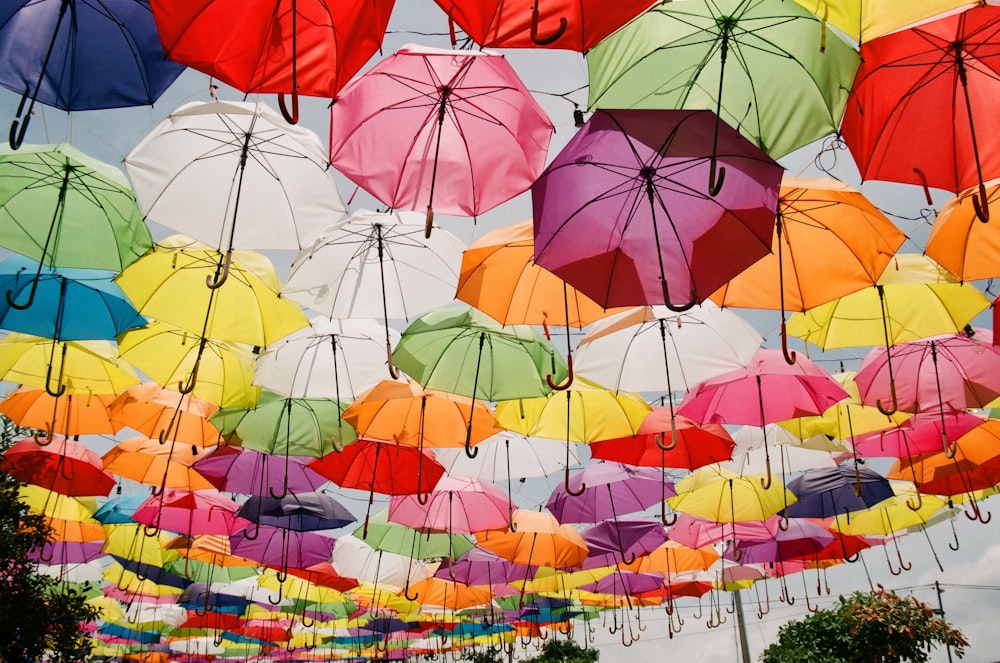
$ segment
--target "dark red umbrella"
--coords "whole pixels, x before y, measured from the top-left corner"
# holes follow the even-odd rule
[[[80,443],[60,437],[54,437],[50,441],[42,438],[42,444],[35,438],[29,437],[19,441],[4,452],[0,467],[14,477],[23,482],[40,486],[61,494],[71,496],[107,496],[116,484],[116,479],[111,473],[104,470],[101,457]]]

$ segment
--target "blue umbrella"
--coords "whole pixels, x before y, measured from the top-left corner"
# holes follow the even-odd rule
[[[120,495],[110,499],[104,504],[94,513],[93,518],[104,525],[130,523],[134,522],[131,517],[134,512],[148,497],[148,495]]]
[[[355,517],[341,504],[330,496],[315,492],[291,493],[280,499],[271,497],[251,496],[240,509],[238,516],[266,525],[298,531],[312,531],[341,528],[356,521]]]
[[[18,254],[0,262],[0,290],[6,292],[5,300],[0,300],[0,328],[58,340],[111,340],[128,329],[144,326],[147,322],[137,311],[117,284],[113,283],[114,272],[103,270],[68,268],[40,268],[39,263]],[[30,301],[30,305],[25,308],[21,301]],[[33,300],[30,292],[35,289]]]
[[[148,0],[11,0],[0,6],[0,85],[23,95],[10,132],[10,145],[16,150],[22,143],[35,101],[69,111],[127,107],[152,104],[183,71],[185,66],[165,58]]]
[[[808,470],[786,484],[787,489],[799,498],[796,502],[784,510],[788,517],[824,518],[866,509],[895,495],[888,480],[869,468],[852,465],[842,465],[837,467]]]

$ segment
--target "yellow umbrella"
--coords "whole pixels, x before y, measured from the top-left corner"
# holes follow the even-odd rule
[[[859,42],[863,43],[901,28],[924,20],[938,14],[960,7],[972,6],[977,3],[966,0],[923,0],[919,2],[903,3],[893,0],[795,0],[799,4]]]
[[[114,343],[100,340],[86,341],[60,341],[18,333],[10,333],[0,341],[0,379],[46,390],[53,396],[64,393],[73,394],[115,394],[140,381],[130,366],[117,358],[117,349]]]
[[[56,493],[39,486],[24,483],[19,490],[19,501],[27,505],[31,513],[40,514],[59,519],[78,521],[89,520],[97,510],[98,506],[95,497],[70,497]]]
[[[169,389],[178,390],[189,384],[194,367],[198,364],[198,374],[191,395],[222,407],[253,407],[257,402],[261,389],[252,384],[255,368],[255,358],[250,345],[209,339],[202,346],[200,337],[189,331],[161,322],[154,322],[143,328],[129,331],[119,336],[119,355],[159,384]]]
[[[348,598],[341,592],[331,588],[315,584],[301,578],[288,574],[280,576],[278,571],[271,569],[265,569],[258,577],[257,582],[263,588],[282,593],[286,596],[297,600],[318,603],[344,603]]]
[[[716,466],[706,466],[696,470],[675,484],[676,495],[667,499],[668,504],[676,510],[720,523],[733,523],[739,521],[763,521],[797,501],[797,497],[785,488],[781,482],[774,481],[765,490],[762,475],[751,475],[743,476]]]
[[[569,442],[587,443],[634,436],[642,423],[653,410],[638,394],[625,392],[615,393],[578,375],[569,388],[552,392],[544,397],[504,401],[497,404],[496,423],[503,428],[529,436],[567,440],[567,453],[565,471],[566,491],[572,495],[581,495],[585,485],[574,491],[569,488]]]
[[[177,551],[180,556],[221,567],[239,566],[254,567],[259,566],[259,562],[232,555],[228,536],[216,535],[199,535],[194,537],[178,536],[166,544],[165,548]]]
[[[135,573],[114,562],[106,568],[103,574],[103,578],[110,583],[115,583],[118,588],[128,594],[141,594],[153,596],[173,596],[182,594],[182,589],[158,584],[147,578],[141,578]]]
[[[925,524],[941,509],[948,503],[939,497],[931,495],[921,495],[913,483],[905,481],[890,481],[894,495],[863,510],[851,512],[849,516],[845,514],[836,514],[835,519],[836,526],[843,535],[857,535],[888,536],[911,527]]]
[[[165,547],[174,536],[162,531],[152,536],[147,535],[145,526],[139,524],[125,523],[125,524],[104,525],[106,539],[102,551],[107,554],[148,565],[162,568],[166,564],[179,558],[178,553]]]
[[[526,593],[541,593],[545,592],[556,593],[563,592],[596,582],[616,571],[615,567],[608,566],[574,571],[566,571],[542,565],[536,572],[533,578],[522,580],[513,580],[508,583]]]
[[[850,398],[839,402],[820,415],[805,417],[779,422],[778,425],[803,439],[820,435],[827,435],[839,440],[849,440],[856,435],[897,426],[913,415],[900,411],[887,416],[876,408],[862,404],[858,388],[854,380],[856,372],[850,371],[836,374],[831,376],[850,394]]]

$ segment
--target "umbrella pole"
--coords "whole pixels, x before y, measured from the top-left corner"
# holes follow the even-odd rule
[[[635,562],[636,556],[634,552],[627,558],[622,540],[620,528],[618,521],[616,512],[613,505],[613,495],[610,483],[604,485],[606,485],[609,495],[609,503],[611,507],[612,515],[612,519],[614,523],[619,545],[619,549],[621,560],[624,565],[629,565]]]
[[[238,212],[247,158],[254,125],[256,121],[256,116],[253,118],[249,130],[245,132],[240,158],[239,169],[233,212],[233,219],[227,249],[224,256],[221,255],[221,245],[220,249],[220,257],[214,277],[206,276],[206,286],[212,290],[220,288],[228,278],[231,267],[236,224],[238,217]]]
[[[962,54],[963,45],[960,40],[954,44],[957,73],[962,87],[969,125],[974,156],[978,179],[978,191],[972,194],[972,200],[975,213],[980,222],[988,224],[990,217],[987,194],[984,183],[978,144],[973,121],[973,116],[968,87],[967,73]]]
[[[577,490],[573,490],[570,486],[570,440],[571,410],[571,397],[572,391],[566,391],[567,401],[566,432],[566,458],[564,488],[568,495],[576,497],[582,495],[586,489],[586,484],[582,482]]]
[[[938,358],[936,342],[932,340],[930,346],[936,384],[936,391],[938,398],[940,422],[941,424],[941,436],[944,454],[946,458],[953,459],[957,451],[957,441],[954,443],[949,443],[946,428],[946,422],[943,399],[941,392],[941,386],[938,368]]]
[[[46,54],[42,63],[38,78],[33,89],[26,89],[19,103],[15,118],[12,122],[9,134],[9,143],[12,150],[17,150],[22,145],[29,122],[32,115],[37,96],[46,73],[48,66],[62,22],[68,8],[70,9],[73,32],[76,32],[76,18],[75,5],[72,0],[62,0],[57,18]],[[24,112],[25,103],[29,101],[29,94],[31,99],[26,112]]]
[[[386,324],[386,341],[387,363],[389,374],[394,380],[399,378],[399,372],[393,365],[391,341],[389,333],[386,291],[384,268],[384,238],[382,234],[382,228],[381,224],[375,224],[375,227],[380,276],[383,314],[384,323]]]
[[[343,447],[343,409],[340,401],[339,372],[337,364],[337,338],[335,334],[330,335],[332,348],[336,402],[337,400],[339,414],[337,423],[338,427],[337,441],[333,445],[333,450],[339,453]]]
[[[890,380],[891,409],[883,407],[880,399],[876,399],[876,408],[883,414],[887,416],[892,416],[898,410],[898,402],[894,377],[892,366],[892,360],[890,343],[888,325],[888,318],[883,285],[875,285],[879,296],[883,326],[889,376]]]
[[[291,97],[292,107],[290,113],[286,106],[284,93],[278,93],[278,104],[282,115],[288,123],[294,125],[298,123],[299,117],[297,71],[297,5],[296,0],[292,0],[291,7],[292,20],[291,31],[292,50],[291,65],[292,70],[291,75],[292,88]]]
[[[513,520],[514,505],[512,497],[512,479],[510,467],[509,439],[505,439],[507,477],[508,503],[508,527],[511,532],[516,532],[516,526]]]
[[[34,301],[43,265],[49,252],[49,247],[57,228],[61,223],[70,175],[73,169],[68,163],[63,165],[63,176],[54,212],[38,264],[35,276],[32,281],[27,302],[20,304],[13,301],[13,290],[6,291],[6,299],[9,306],[18,310],[24,310],[30,307]],[[24,126],[28,125],[26,118]]]
[[[645,187],[651,211],[651,219],[656,245],[662,292],[664,300],[664,304],[669,310],[680,313],[689,310],[698,303],[698,298],[692,281],[691,299],[687,304],[675,305],[671,303],[662,252],[658,226],[656,222],[656,196],[652,178],[656,171],[651,167],[645,167],[640,171],[645,183]]]
[[[758,394],[759,410],[761,423],[761,427],[764,438],[764,443],[766,470],[766,477],[760,480],[761,486],[765,491],[770,489],[772,483],[771,470],[771,464],[767,442],[766,428],[761,379],[759,374],[755,376],[758,389]]]
[[[485,331],[480,331],[477,357],[477,361],[471,397],[471,404],[469,418],[467,425],[464,449],[467,458],[474,459],[480,451],[471,447],[471,441],[473,425],[473,419],[475,410],[476,394],[478,387],[478,382],[481,366],[481,357],[486,338]]]
[[[573,354],[569,326],[568,291],[568,284],[563,280],[563,291],[564,307],[567,353],[567,366],[568,374],[567,381],[561,385],[557,385],[552,379],[552,374],[546,375],[546,381],[550,388],[557,390],[564,390],[569,388],[572,384],[574,379],[573,364]],[[553,355],[552,360],[552,373],[555,372],[555,358]],[[546,334],[548,334],[546,326]]]
[[[423,461],[424,431],[426,404],[427,395],[423,394],[421,401],[421,407],[419,425],[418,450],[419,454],[418,461],[417,484],[417,491],[416,496],[418,503],[422,506],[426,505],[429,499],[429,495],[424,495],[421,488],[422,480]]]
[[[673,399],[673,393],[670,374],[669,359],[666,336],[667,338],[665,319],[658,319],[662,343],[666,378],[667,393],[670,415],[671,439],[670,443],[666,445],[662,443],[662,435],[658,434],[654,436],[654,441],[659,448],[664,452],[672,450],[677,446],[678,440],[676,426],[676,416]]]
[[[372,472],[372,478],[369,499],[366,511],[365,520],[363,526],[363,534],[362,538],[367,538],[370,515],[370,510],[373,504],[374,496],[374,489],[377,466],[381,448],[381,442],[376,442],[375,456],[373,461]],[[419,491],[419,478],[418,480],[418,493]]]
[[[781,348],[786,362],[790,365],[795,364],[797,357],[796,352],[788,350],[788,341],[785,314],[786,310],[785,305],[785,301],[782,242],[783,234],[782,214],[779,208],[776,218],[776,237],[779,272],[779,290],[781,317]]]
[[[273,488],[269,486],[268,491],[271,497],[276,500],[283,500],[288,494],[288,473],[290,452],[291,432],[292,398],[286,399],[286,451],[284,456],[285,462],[285,473],[282,493],[279,495],[275,494]]]
[[[437,127],[435,149],[432,167],[429,197],[425,221],[425,239],[431,236],[434,221],[433,200],[441,141],[443,130],[443,125],[448,106],[448,100],[452,90],[449,86],[444,85],[439,88],[441,96],[438,107],[437,120]]]
[[[725,177],[726,171],[725,167],[718,166],[718,138],[720,122],[721,102],[724,86],[724,76],[729,46],[728,42],[731,30],[735,27],[736,21],[731,17],[723,17],[721,23],[720,68],[719,84],[716,102],[715,123],[715,128],[710,166],[708,189],[709,194],[714,197],[720,193]]]

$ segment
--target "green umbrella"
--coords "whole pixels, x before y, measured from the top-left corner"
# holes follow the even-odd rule
[[[273,392],[263,391],[255,408],[234,407],[221,409],[208,419],[228,442],[235,436],[240,439],[240,446],[265,453],[292,456],[322,457],[358,439],[355,430],[339,418],[346,405],[330,398],[288,398]]]
[[[455,559],[475,547],[474,541],[465,535],[438,533],[426,533],[388,520],[388,510],[385,509],[371,516],[366,536],[363,527],[357,528],[352,534],[374,549],[410,557],[417,560],[424,560],[438,558],[446,558]]]
[[[658,4],[594,47],[588,54],[590,108],[699,109],[715,110],[718,115],[775,159],[837,130],[860,59],[854,47],[827,27],[825,22],[794,2],[779,0],[687,0]],[[713,192],[719,188],[724,172],[710,182]]]
[[[568,376],[567,365],[552,343],[533,327],[526,325],[503,326],[491,317],[468,305],[433,310],[419,317],[406,329],[392,354],[393,364],[426,388],[489,401],[500,401],[544,397],[553,390],[552,385],[563,382]],[[475,454],[466,439],[466,451],[472,458]],[[471,416],[467,432],[471,433]]]
[[[120,271],[152,247],[152,238],[125,177],[117,168],[91,158],[67,144],[54,145],[24,145],[17,152],[0,147],[0,245],[37,261],[40,266],[87,268]]]

